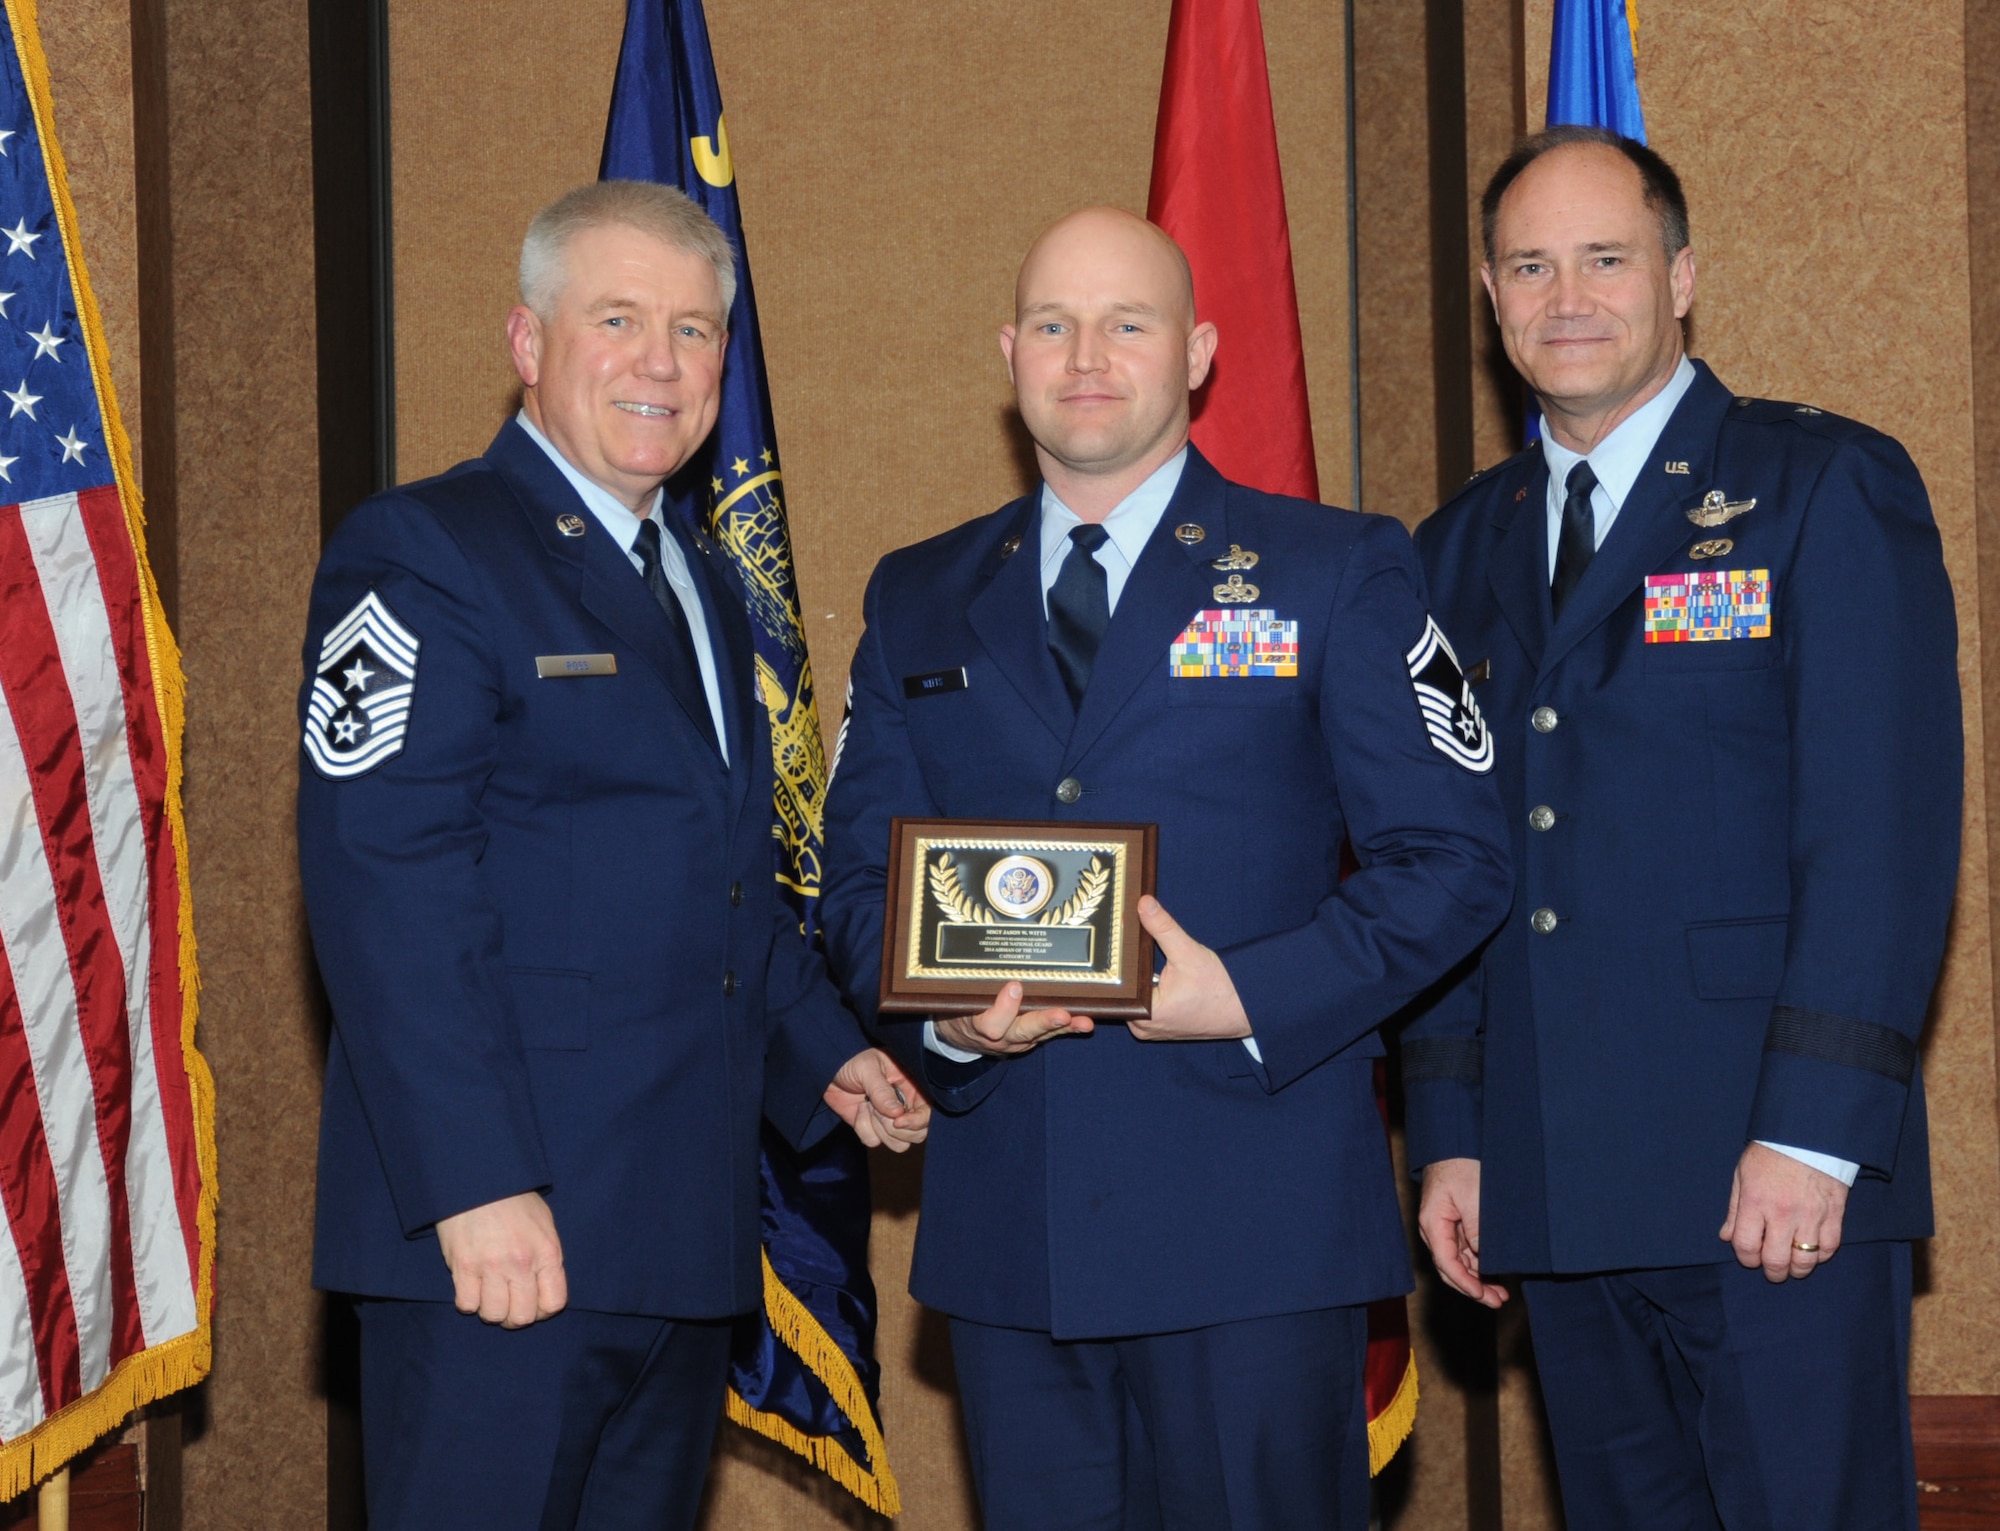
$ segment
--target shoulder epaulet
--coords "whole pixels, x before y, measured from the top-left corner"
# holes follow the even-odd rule
[[[1812,405],[1788,401],[1737,396],[1725,418],[1742,422],[1763,425],[1790,424],[1816,435],[1841,438],[1870,429],[1858,422]]]
[[[1539,450],[1538,444],[1531,443],[1511,456],[1474,473],[1464,483],[1445,503],[1450,505],[1472,493],[1478,486],[1520,464]]]

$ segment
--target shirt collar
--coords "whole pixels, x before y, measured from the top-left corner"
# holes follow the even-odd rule
[[[1102,523],[1111,541],[1128,566],[1135,566],[1178,486],[1186,464],[1188,447],[1184,446],[1115,506]],[[1044,483],[1041,494],[1041,566],[1046,577],[1051,566],[1066,556],[1070,531],[1084,522]]]
[[[1587,456],[1597,480],[1615,509],[1622,506],[1674,411],[1698,375],[1691,361],[1684,355],[1667,385],[1613,430]],[[1560,445],[1545,431],[1540,442],[1550,473],[1552,486],[1565,486],[1571,469],[1586,457]]]
[[[641,518],[608,491],[577,470],[539,429],[523,409],[516,414],[515,420],[565,477],[594,516],[604,527],[622,551],[630,554],[637,537]],[[655,518],[659,507],[661,491],[656,491],[645,518]]]

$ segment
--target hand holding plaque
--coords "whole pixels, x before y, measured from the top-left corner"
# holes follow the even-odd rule
[[[998,987],[1011,981],[1022,984],[1021,1011],[1062,1010],[1100,1018],[1142,1018],[1150,1011],[1154,942],[1137,917],[1137,900],[1151,891],[1155,873],[1156,829],[1153,825],[1034,823],[898,819],[892,825],[879,1009],[885,1013],[958,1015],[988,1013]]]

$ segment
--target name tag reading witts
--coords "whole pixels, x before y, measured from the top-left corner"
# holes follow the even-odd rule
[[[546,655],[536,657],[536,672],[539,678],[561,678],[617,674],[616,655],[609,653],[594,654]]]
[[[902,685],[907,700],[968,689],[968,679],[964,667],[903,677]]]

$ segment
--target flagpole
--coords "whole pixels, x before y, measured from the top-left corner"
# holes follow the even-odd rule
[[[37,1531],[70,1531],[70,1469],[66,1466],[40,1484],[37,1507]]]

